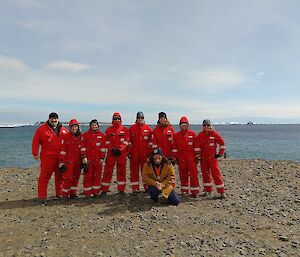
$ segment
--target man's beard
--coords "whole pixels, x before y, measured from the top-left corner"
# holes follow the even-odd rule
[[[58,124],[58,122],[53,123],[55,122],[50,122],[50,123],[54,129],[55,128],[56,128]]]
[[[153,160],[156,165],[160,165],[162,161],[162,159],[155,159]]]

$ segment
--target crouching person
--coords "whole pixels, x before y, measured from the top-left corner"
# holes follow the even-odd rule
[[[178,196],[174,189],[175,178],[175,174],[173,166],[170,162],[162,153],[160,149],[154,149],[150,157],[148,162],[144,165],[142,173],[143,179],[144,184],[148,185],[148,192],[150,196],[153,201],[158,202],[158,198],[161,193],[167,199],[169,204],[174,205],[179,205],[180,201]]]

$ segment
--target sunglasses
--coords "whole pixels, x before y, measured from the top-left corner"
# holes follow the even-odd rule
[[[203,125],[203,127],[210,127],[212,125]]]
[[[121,120],[121,119],[117,117],[112,119],[115,121],[120,120]]]
[[[144,117],[139,117],[136,119],[144,119]]]

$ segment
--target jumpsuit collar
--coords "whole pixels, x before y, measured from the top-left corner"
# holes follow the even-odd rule
[[[49,121],[48,119],[47,124],[52,130],[53,130],[57,137],[59,135],[62,125],[61,121],[60,123],[59,121],[55,129]]]
[[[113,122],[112,125],[114,128],[120,128],[122,124],[122,122],[117,122],[119,123]]]
[[[139,126],[143,126],[145,123],[145,121],[144,121],[140,123],[136,121],[135,123]]]

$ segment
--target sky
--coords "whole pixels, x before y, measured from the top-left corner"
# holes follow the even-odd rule
[[[214,0],[112,0],[108,1],[98,0],[0,0],[0,124],[29,123],[47,120],[49,112],[58,112],[60,120],[67,121],[74,118],[85,123],[93,119],[110,122],[113,112],[120,112],[124,123],[129,124],[134,123],[137,111],[143,111],[147,123],[156,123],[159,111],[166,112],[170,121],[174,124],[178,123],[181,116],[187,116],[191,123],[199,123],[208,118],[216,123],[227,122],[286,123],[300,123],[300,13],[300,0],[253,0],[249,1],[231,0],[224,1]]]

